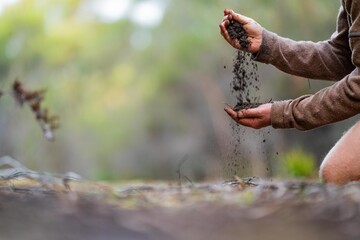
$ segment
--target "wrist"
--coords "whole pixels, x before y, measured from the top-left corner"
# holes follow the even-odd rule
[[[258,51],[252,54],[252,58],[253,60],[268,64],[269,63],[272,61],[274,56],[272,48],[276,43],[277,39],[277,35],[276,34],[266,30],[267,29],[263,29],[262,33],[262,37],[260,45]]]

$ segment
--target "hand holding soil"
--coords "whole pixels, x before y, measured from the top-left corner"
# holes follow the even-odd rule
[[[258,52],[262,43],[262,35],[263,29],[257,22],[252,19],[242,15],[238,14],[231,10],[224,10],[224,17],[222,21],[219,26],[221,31],[221,34],[227,42],[235,48],[242,50],[247,52],[254,53]],[[239,34],[243,36],[239,39],[240,38],[233,38],[233,36],[239,35]],[[247,39],[243,39],[244,35],[246,37],[247,34]],[[243,34],[239,33],[243,32]]]
[[[233,120],[242,125],[256,129],[258,129],[272,125],[271,124],[271,110],[272,104],[270,103],[266,103],[268,104],[263,104],[255,108],[244,109],[237,111],[230,107],[225,107],[225,109],[224,109]]]

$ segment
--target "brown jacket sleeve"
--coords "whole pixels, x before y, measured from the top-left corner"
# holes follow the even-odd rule
[[[360,77],[359,73],[360,59],[360,5],[352,4],[350,0],[348,3],[352,5],[350,10],[346,8],[352,20],[350,29],[344,25],[347,21],[347,13],[341,8],[338,21],[338,30],[329,41],[320,43],[296,42],[278,37],[270,33],[272,39],[265,48],[265,51],[261,54],[269,54],[269,57],[257,56],[260,60],[264,57],[262,62],[268,62],[287,72],[307,77],[325,79],[336,79],[340,77],[345,77],[330,87],[325,88],[313,95],[302,96],[294,100],[275,102],[272,107],[271,117],[272,121],[272,126],[276,128],[296,128],[300,130],[307,130],[346,119],[360,113]],[[352,71],[349,75],[345,76],[351,69]]]
[[[265,63],[269,63],[281,70],[290,74],[312,79],[333,80],[339,80],[351,72],[354,68],[351,62],[351,51],[349,47],[348,31],[349,27],[347,20],[347,14],[343,7],[341,7],[339,13],[337,21],[337,27],[336,31],[329,40],[315,43],[308,41],[294,41],[290,39],[284,38],[264,29],[263,34],[263,41],[260,51],[254,56],[254,60]]]

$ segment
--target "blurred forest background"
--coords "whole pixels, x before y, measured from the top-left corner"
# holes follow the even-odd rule
[[[236,52],[220,36],[218,26],[223,16],[223,9],[230,8],[255,19],[264,27],[281,35],[299,40],[326,40],[335,29],[339,1],[319,0],[201,0],[195,1],[160,0],[0,0],[0,88],[7,90],[17,76],[29,89],[46,88],[45,102],[51,112],[59,115],[61,127],[56,132],[56,142],[47,142],[29,109],[21,109],[10,96],[0,97],[0,156],[8,155],[20,161],[32,170],[58,172],[74,171],[87,178],[101,180],[142,179],[177,179],[179,171],[192,180],[225,179],[234,172],[224,170],[224,164],[235,161],[240,162],[240,176],[255,175],[264,177],[287,176],[282,169],[287,158],[310,162],[310,175],[315,174],[311,163],[318,164],[334,143],[351,124],[354,119],[308,132],[267,129],[257,131],[239,127],[238,135],[234,134],[230,120],[223,111],[224,103],[234,104],[230,91],[230,83],[232,79],[232,62]],[[260,101],[294,98],[302,94],[315,92],[319,88],[329,85],[328,82],[303,79],[285,74],[270,66],[258,64],[261,84]],[[242,154],[234,156],[233,151],[236,146]],[[288,165],[290,169],[296,162]]]

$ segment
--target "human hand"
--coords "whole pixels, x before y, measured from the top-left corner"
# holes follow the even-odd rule
[[[219,26],[220,28],[221,34],[228,43],[235,48],[252,53],[257,53],[260,49],[262,42],[262,37],[263,29],[257,22],[252,19],[242,15],[238,14],[231,10],[226,9],[224,12],[224,17],[222,21]],[[247,34],[250,44],[247,49],[242,47],[237,39],[231,39],[227,30],[227,26],[229,25],[231,20],[234,20],[238,22],[243,25],[243,27]]]
[[[271,124],[271,110],[272,104],[270,103],[266,103],[256,108],[248,109],[241,110],[237,112],[235,111],[230,107],[225,107],[225,109],[224,109],[233,120],[242,125],[256,129],[258,129],[272,125]]]

